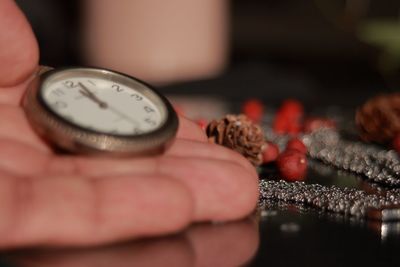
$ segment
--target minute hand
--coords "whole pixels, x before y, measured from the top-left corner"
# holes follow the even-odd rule
[[[82,89],[78,91],[82,94],[82,95],[97,103],[100,107],[101,108],[106,109],[108,108],[108,104],[105,102],[101,100],[82,83],[80,82],[78,82],[78,84]]]

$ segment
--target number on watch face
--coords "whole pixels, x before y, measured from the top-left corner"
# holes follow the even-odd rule
[[[158,128],[162,123],[163,115],[158,107],[149,99],[138,91],[125,85],[116,83],[105,79],[93,77],[68,77],[67,79],[54,81],[44,88],[42,95],[44,100],[53,112],[79,127],[104,133],[122,135],[135,135],[150,132]]]

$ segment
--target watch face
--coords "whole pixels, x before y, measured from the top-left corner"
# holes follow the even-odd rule
[[[112,72],[103,70],[83,69],[76,68],[50,72],[43,80],[39,94],[41,101],[54,113],[59,117],[71,124],[85,130],[93,131],[99,133],[123,136],[141,135],[152,132],[158,129],[165,123],[168,116],[166,106],[162,99],[151,89],[146,85],[132,78]]]

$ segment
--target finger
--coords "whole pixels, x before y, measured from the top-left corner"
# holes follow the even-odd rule
[[[95,178],[137,175],[154,175],[174,177],[183,183],[189,190],[194,199],[194,219],[198,221],[211,220],[230,220],[244,217],[253,210],[258,199],[258,177],[255,171],[250,171],[242,166],[231,161],[192,157],[177,157],[171,156],[147,158],[140,158],[133,160],[120,160],[80,158],[73,157],[55,158],[34,151],[29,153],[26,147],[20,148],[16,145],[7,147],[4,143],[3,150],[8,154],[0,153],[0,163],[3,170],[20,176],[33,175],[74,175]],[[18,149],[23,149],[24,153],[17,154]]]
[[[0,170],[11,174],[15,176],[20,176],[41,175],[45,174],[52,157],[50,153],[41,150],[26,144],[12,140],[8,139],[0,139]],[[55,167],[60,169],[60,173],[62,173],[63,167],[68,169],[68,166],[62,166],[60,163],[60,166]],[[63,172],[69,174],[73,172],[71,172]],[[57,174],[57,171],[52,172]]]
[[[38,63],[38,46],[31,28],[25,17],[13,0],[4,0],[0,2],[0,87],[7,87],[14,86],[23,82],[33,73]]]
[[[120,159],[110,158],[80,157],[70,158],[72,157],[58,157],[45,164],[52,171],[58,171],[64,168],[67,172],[73,170],[77,173],[82,173],[86,175],[94,176],[103,175],[104,173],[113,174],[124,174],[132,172],[143,173],[155,172],[159,163],[161,163],[155,158],[141,157]],[[254,175],[257,175],[254,167],[249,162],[238,153],[224,147],[218,145],[195,141],[178,139],[175,142],[163,157],[197,158],[213,159],[218,160],[231,161],[243,167]]]
[[[193,202],[190,193],[182,184],[173,179],[163,176],[124,176],[92,180],[74,176],[15,179],[3,175],[0,180],[0,233],[2,237],[0,241],[0,247],[5,248],[34,245],[62,245],[66,246],[75,245],[81,246],[99,244],[132,238],[170,233],[180,230],[190,223],[192,218]]]
[[[237,152],[220,145],[209,143],[194,141],[191,140],[177,139],[168,151],[166,151],[166,155],[178,156],[183,157],[200,157],[204,158],[225,160],[232,161],[244,167],[250,171],[255,171],[254,166],[246,159]]]
[[[0,168],[3,170],[18,176],[35,175],[59,174],[70,175],[86,175],[92,177],[96,177],[106,175],[128,175],[134,173],[140,173],[144,174],[155,173],[159,162],[157,158],[142,157],[132,158],[106,158],[75,156],[55,156],[51,154],[48,148],[39,144],[32,146],[22,142],[12,141],[9,139],[0,139],[0,145],[1,149],[0,158]],[[251,173],[256,174],[255,168],[245,159],[237,153],[218,145],[211,144],[187,140],[177,140],[166,156],[194,157],[219,160],[232,161],[248,170]],[[23,141],[27,138],[20,137]],[[38,142],[35,141],[30,143],[36,144]],[[21,133],[24,129],[18,129]],[[2,129],[0,126],[0,135]],[[8,138],[12,138],[11,134]]]
[[[185,184],[191,192],[195,201],[195,209],[194,217],[196,221],[213,220],[229,220],[241,218],[245,216],[253,210],[258,200],[258,176],[254,168],[250,170],[236,163],[231,161],[194,157],[186,157],[164,156],[165,157],[147,158],[140,158],[128,161],[103,159],[95,160],[87,158],[78,159],[68,158],[57,160],[48,165],[49,172],[58,173],[62,170],[66,173],[74,173],[95,178],[96,177],[136,174],[148,175],[151,174],[157,174],[171,176]]]
[[[181,181],[191,192],[195,201],[195,209],[194,218],[198,221],[205,221],[209,220],[216,221],[234,220],[242,218],[250,213],[255,207],[258,200],[258,178],[256,174],[247,170],[241,166],[232,162],[228,161],[197,158],[162,157],[158,166],[158,170],[161,174],[172,176]]]
[[[226,267],[243,266],[253,257],[257,251],[259,243],[258,230],[256,224],[249,220],[243,220],[245,221],[234,222],[226,224],[212,225],[199,225],[191,227],[187,232],[188,239],[191,241],[195,254],[196,262],[195,266],[222,266]]]
[[[88,175],[92,177],[101,176],[105,174],[110,175],[123,175],[131,173],[153,173],[157,171],[159,165],[163,161],[158,159],[159,157],[154,157],[118,158],[120,159],[110,158],[82,157],[56,157],[49,159],[43,159],[41,164],[36,164],[47,167],[41,171],[45,172],[56,173],[61,171],[65,174],[79,174]],[[255,168],[244,158],[239,154],[231,150],[218,145],[188,140],[176,140],[174,144],[166,154],[160,157],[188,158],[202,158],[210,160],[220,160],[233,162],[241,166],[254,176],[257,176]],[[30,170],[32,173],[34,170]]]
[[[69,156],[57,156],[38,149],[29,145],[19,142],[7,139],[0,139],[0,170],[14,175],[20,177],[27,176],[60,175],[81,175],[92,178],[107,176],[111,176],[137,174],[155,174],[156,172],[158,161],[156,157],[150,158],[123,159],[115,158],[105,158]]]
[[[189,241],[183,235],[177,236],[132,242],[128,244],[118,245],[107,247],[103,247],[92,249],[50,251],[36,251],[29,253],[15,253],[6,258],[12,263],[16,263],[22,267],[47,267],[88,267],[109,266],[128,267],[139,266],[144,267],[163,266],[186,267],[194,265],[194,254]]]
[[[195,123],[192,121],[182,116],[179,116],[179,123],[180,123],[177,135],[178,138],[183,139],[194,140],[198,141],[207,142],[207,138],[204,131]]]
[[[33,74],[29,79],[16,86],[6,87],[0,88],[0,104],[3,104],[16,106],[20,106],[22,98],[31,80],[34,76]]]

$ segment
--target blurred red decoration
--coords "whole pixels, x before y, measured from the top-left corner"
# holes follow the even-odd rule
[[[306,133],[310,133],[322,128],[336,128],[336,122],[330,119],[317,117],[310,117],[312,118],[307,118],[304,122],[303,127],[303,131]]]
[[[242,113],[244,113],[247,117],[253,121],[253,122],[258,123],[260,122],[263,116],[264,110],[264,106],[262,102],[256,99],[250,99],[246,101],[245,101],[242,106]]]
[[[303,154],[306,154],[307,152],[307,148],[301,140],[297,138],[292,138],[292,139],[288,141],[286,148],[287,149],[293,149],[297,150]]]
[[[302,130],[302,126],[300,122],[301,121],[293,121],[289,123],[287,127],[287,133],[293,136],[295,136],[299,134],[299,132],[300,134]]]
[[[288,149],[279,155],[276,163],[279,171],[282,178],[288,181],[299,181],[304,180],[307,170],[307,159],[305,155],[297,150],[293,149]]]
[[[283,134],[287,132],[287,123],[285,118],[284,117],[277,114],[274,121],[273,128],[275,132],[275,133],[279,134]]]
[[[274,161],[278,158],[279,154],[279,149],[277,145],[271,142],[266,142],[265,147],[263,151],[263,163],[269,163]]]
[[[291,119],[301,119],[304,113],[304,108],[301,102],[297,100],[293,99],[286,99],[282,104],[279,110],[279,112],[283,113],[287,117]]]
[[[200,126],[201,129],[205,131],[206,128],[208,124],[207,120],[203,119],[199,119],[195,121],[197,122],[196,123]]]
[[[400,133],[398,133],[393,140],[393,147],[400,155]]]
[[[301,132],[302,127],[301,122],[302,118],[304,114],[304,108],[302,104],[296,100],[290,99],[284,101],[279,109],[276,114],[273,127],[275,132],[279,134],[284,134],[288,133],[289,134],[296,135]]]

